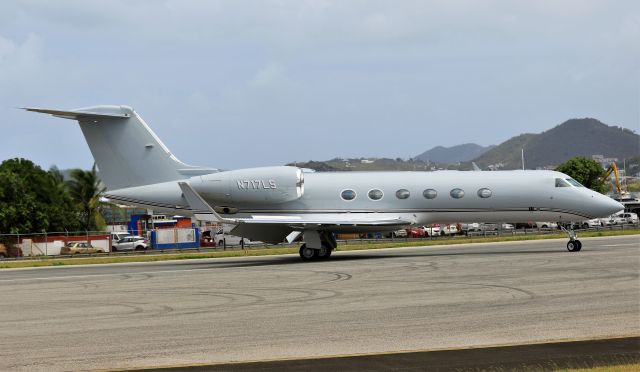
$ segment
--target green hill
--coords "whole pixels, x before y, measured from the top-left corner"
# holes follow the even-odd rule
[[[464,158],[469,159],[467,151],[487,151],[472,160],[483,169],[521,169],[521,152],[524,148],[525,166],[528,169],[551,167],[559,164],[575,156],[583,156],[602,155],[606,158],[628,159],[640,156],[640,136],[631,130],[605,124],[595,119],[587,118],[584,119],[571,119],[551,129],[539,134],[526,133],[513,137],[499,145],[486,148],[473,144],[458,145],[448,149],[438,146],[420,155],[421,158],[426,154],[426,158],[404,159],[371,158],[345,159],[338,158],[326,161],[312,161],[304,163],[290,164],[322,171],[360,171],[405,170],[422,171],[440,169],[449,169],[472,170],[471,161],[457,163],[452,157],[451,148],[464,153]]]
[[[591,155],[602,155],[607,158],[629,158],[640,154],[640,136],[627,129],[607,125],[595,119],[587,118],[583,119],[571,119],[551,129],[539,134],[523,134],[512,138],[485,153],[474,160],[480,167],[484,168],[494,165],[503,165],[499,169],[521,169],[521,149],[524,149],[525,161],[525,168],[532,169],[546,167],[559,164],[575,156],[591,157]]]
[[[464,161],[469,161],[481,155],[495,146],[489,146],[485,147],[472,143],[465,144],[449,147],[437,146],[415,157],[415,159],[421,160],[427,162],[442,164],[451,164]]]

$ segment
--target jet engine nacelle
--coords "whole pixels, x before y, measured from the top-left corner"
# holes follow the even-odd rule
[[[268,204],[289,202],[300,198],[304,193],[304,179],[302,170],[295,167],[283,166],[246,169],[214,173],[192,178],[189,183],[201,196],[215,206],[232,206],[245,203],[258,204],[263,203]]]

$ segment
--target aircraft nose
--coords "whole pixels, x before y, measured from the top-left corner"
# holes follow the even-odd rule
[[[596,217],[605,217],[624,210],[624,205],[613,199],[605,195],[599,194],[598,197],[598,211],[599,215]]]

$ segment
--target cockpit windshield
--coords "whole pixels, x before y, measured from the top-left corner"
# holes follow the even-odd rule
[[[576,187],[584,187],[584,186],[575,180],[571,178],[567,178],[566,181],[570,183],[572,185]]]
[[[563,178],[556,178],[555,181],[555,187],[572,187],[570,186],[577,187],[585,187],[575,180],[571,178],[561,179]]]

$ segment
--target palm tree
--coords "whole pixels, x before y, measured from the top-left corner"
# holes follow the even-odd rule
[[[81,169],[75,169],[70,172],[71,180],[67,181],[67,185],[69,189],[70,194],[78,206],[80,213],[80,219],[84,230],[91,231],[104,230],[106,226],[104,220],[99,212],[100,202],[101,197],[106,188],[102,186],[97,174],[95,163],[90,171],[85,171]]]

